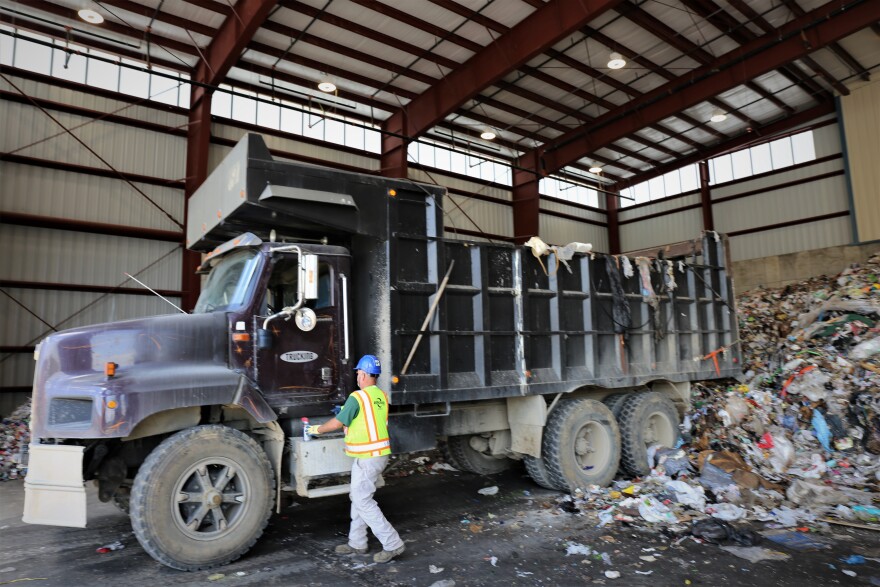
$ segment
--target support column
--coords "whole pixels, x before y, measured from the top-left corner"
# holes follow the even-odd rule
[[[188,226],[188,203],[191,196],[207,177],[208,155],[211,133],[211,100],[212,94],[205,91],[201,87],[193,86],[191,92],[192,105],[190,110],[187,131],[187,160],[186,165],[184,225]],[[200,277],[195,273],[201,262],[201,254],[186,249],[189,243],[184,243],[184,251],[182,261],[181,289],[183,293],[181,304],[182,310],[191,311],[194,307],[199,295],[201,282]]]
[[[405,110],[399,110],[384,122],[382,129],[387,132],[382,134],[381,143],[380,172],[382,176],[394,178],[408,178],[407,143],[403,138],[406,134],[406,117]]]
[[[711,196],[709,186],[709,176],[708,163],[705,159],[698,163],[700,182],[700,191],[703,222],[703,230],[714,230],[714,223]]]
[[[606,193],[605,197],[607,217],[607,225],[609,253],[613,255],[620,254],[621,250],[619,227],[619,218],[618,214],[619,206],[619,190],[618,193]]]
[[[540,210],[539,181],[540,157],[537,151],[532,151],[526,159],[518,159],[512,173],[513,230],[516,243],[523,243],[533,236],[539,236],[539,220]]]

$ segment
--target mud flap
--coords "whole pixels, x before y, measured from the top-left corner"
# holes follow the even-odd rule
[[[73,527],[86,527],[86,494],[82,472],[83,455],[85,448],[80,446],[31,444],[29,448],[29,466],[24,485],[25,491],[24,511],[22,520],[26,523]]]

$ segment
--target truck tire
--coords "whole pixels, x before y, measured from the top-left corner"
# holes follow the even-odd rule
[[[266,454],[256,441],[239,431],[222,425],[208,425],[183,430],[167,438],[152,451],[138,471],[133,485],[130,502],[132,526],[138,540],[148,554],[161,563],[178,570],[195,571],[225,564],[237,559],[253,545],[262,533],[271,514],[273,504],[274,474]]]
[[[608,407],[596,400],[582,399],[561,400],[549,416],[544,432],[543,448],[544,460],[550,482],[556,487],[569,492],[592,485],[604,486],[609,484],[616,474],[620,459],[620,435],[616,421]]]
[[[537,458],[529,455],[523,456],[523,462],[527,472],[534,482],[540,486],[547,489],[559,491],[561,489],[553,484],[550,478],[545,464],[543,458]]]
[[[495,474],[510,468],[512,463],[507,457],[495,457],[475,448],[472,444],[478,444],[484,438],[479,435],[462,435],[460,436],[449,436],[446,442],[444,453],[446,460],[459,470],[485,475]]]
[[[654,443],[670,447],[675,446],[680,434],[678,426],[679,418],[677,410],[671,400],[659,392],[644,391],[630,395],[624,403],[618,419],[621,436],[621,466],[624,471],[635,476],[645,476],[651,472],[647,457],[647,448]]]
[[[615,417],[618,418],[622,409],[623,404],[630,395],[626,393],[615,393],[604,398],[602,401],[609,409]]]

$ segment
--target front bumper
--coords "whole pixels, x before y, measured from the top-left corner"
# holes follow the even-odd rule
[[[86,494],[82,471],[84,447],[68,445],[45,445],[32,443],[29,448],[29,467],[25,482],[25,497],[23,519],[25,523],[75,527],[86,527]]]

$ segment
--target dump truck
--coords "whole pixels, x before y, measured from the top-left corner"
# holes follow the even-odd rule
[[[562,491],[610,483],[620,468],[634,475],[649,472],[648,448],[675,445],[693,381],[737,376],[740,372],[737,326],[725,239],[712,231],[685,243],[631,256],[587,252],[590,246],[542,247],[460,239],[444,230],[444,188],[274,159],[260,135],[248,134],[236,145],[188,202],[187,245],[205,254],[199,271],[206,276],[194,311],[75,328],[49,335],[37,346],[24,522],[81,527],[87,523],[85,482],[94,481],[101,501],[112,501],[129,514],[139,544],[157,561],[180,570],[204,569],[236,560],[256,542],[285,491],[307,498],[346,493],[350,465],[340,434],[304,439],[302,418],[323,423],[355,388],[354,367],[361,354],[375,354],[383,364],[379,385],[388,394],[393,455],[442,448],[454,468],[489,475],[520,463],[539,486]]]

